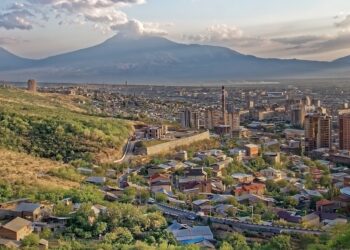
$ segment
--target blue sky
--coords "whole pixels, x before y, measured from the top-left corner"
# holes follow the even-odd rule
[[[151,35],[157,35],[166,37],[177,42],[209,44],[229,47],[242,53],[251,54],[263,57],[296,58],[322,60],[330,60],[343,56],[350,55],[350,0],[344,0],[16,0],[2,0],[0,4],[0,46],[22,56],[34,58],[40,58],[97,44],[118,33],[123,33],[134,36]]]

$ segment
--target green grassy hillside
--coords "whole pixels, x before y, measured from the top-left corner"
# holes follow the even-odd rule
[[[107,161],[116,158],[120,155],[123,145],[131,132],[132,128],[131,124],[126,121],[109,118],[103,118],[90,114],[89,109],[89,100],[83,97],[76,97],[54,94],[30,93],[26,91],[16,89],[0,88],[0,147],[30,154],[36,156],[57,160],[61,160],[67,163],[77,160],[83,160],[91,162]]]

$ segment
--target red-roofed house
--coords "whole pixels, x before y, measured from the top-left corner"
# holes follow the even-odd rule
[[[249,184],[244,184],[235,188],[233,191],[234,195],[237,197],[244,195],[249,194],[263,195],[265,191],[265,185],[260,183],[253,183]]]
[[[152,175],[149,180],[152,193],[153,192],[158,192],[161,190],[166,190],[167,192],[171,192],[172,190],[170,175],[158,173],[157,173],[153,175]]]
[[[336,210],[340,208],[339,202],[331,201],[324,199],[321,200],[316,202],[316,211],[319,212],[323,212],[332,213],[336,212]]]
[[[322,171],[316,168],[314,168],[310,170],[310,174],[313,180],[319,182],[323,174],[322,175]]]

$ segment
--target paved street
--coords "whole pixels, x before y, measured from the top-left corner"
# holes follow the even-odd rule
[[[258,224],[247,222],[242,222],[237,220],[231,219],[222,218],[210,216],[199,216],[200,217],[205,220],[210,219],[212,222],[230,226],[244,230],[259,232],[266,232],[278,234],[283,233],[290,233],[307,234],[320,235],[324,233],[324,231],[316,230],[312,230],[299,228],[295,228],[279,226],[271,226]],[[173,216],[178,217],[184,218],[188,218],[192,216],[197,216],[194,212],[173,207],[158,203],[157,205],[163,213]]]

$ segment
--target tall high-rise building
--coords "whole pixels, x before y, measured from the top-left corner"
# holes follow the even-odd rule
[[[332,130],[332,121],[331,117],[325,114],[315,113],[306,115],[305,120],[305,149],[307,153],[311,152],[313,150],[320,148],[331,148],[332,140],[331,136]]]
[[[312,102],[312,100],[310,96],[306,96],[302,99],[302,103],[306,106],[311,106]]]
[[[181,126],[184,128],[200,129],[199,128],[199,113],[197,112],[192,112],[191,110],[187,109],[180,113]]]
[[[235,130],[240,128],[240,116],[239,112],[230,112],[232,113],[228,113],[228,120],[231,130]]]
[[[198,112],[192,112],[191,119],[191,128],[199,130],[197,129],[200,129],[200,116]]]
[[[28,91],[35,92],[37,91],[37,84],[36,80],[30,79],[29,81],[28,79],[27,85],[28,85],[27,87]]]
[[[299,127],[301,128],[304,127],[305,113],[305,106],[302,104],[296,104],[294,105],[293,106],[292,104],[290,113],[291,117],[291,122],[292,126]]]
[[[207,109],[205,113],[205,127],[208,129],[215,129],[213,128],[221,124],[222,112],[218,109]]]
[[[341,150],[350,150],[350,113],[346,113],[339,115],[339,146]]]
[[[180,113],[181,126],[184,128],[190,128],[191,122],[191,111],[188,109],[185,110]]]
[[[223,124],[221,125],[227,125],[226,107],[226,91],[224,86],[222,86],[222,116]]]

